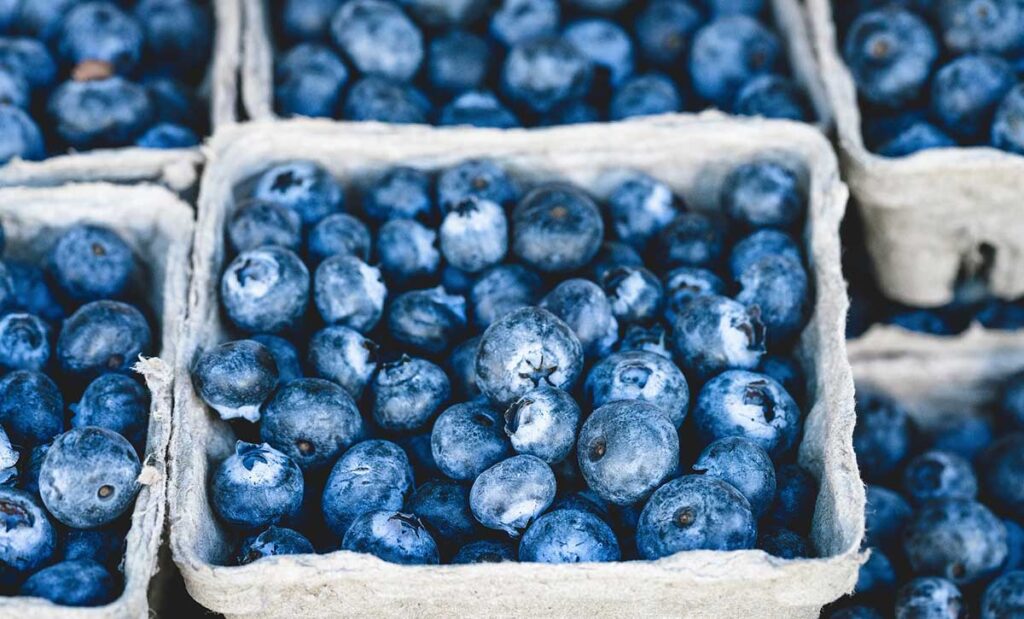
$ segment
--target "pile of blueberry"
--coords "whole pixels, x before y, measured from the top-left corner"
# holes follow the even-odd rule
[[[282,0],[273,15],[280,55],[275,66],[275,106],[281,115],[343,118],[348,120],[483,126],[503,128],[601,121],[713,107],[735,114],[807,120],[813,116],[803,92],[786,74],[787,62],[783,43],[769,21],[769,0],[330,0]]]
[[[17,157],[30,161],[65,152],[136,145],[151,148],[195,147],[209,120],[196,100],[195,88],[205,74],[212,47],[212,15],[206,0],[144,0],[115,2],[108,0],[5,0],[0,3],[0,164]]]
[[[139,356],[155,349],[148,318],[130,301],[135,298],[141,268],[128,245],[116,232],[98,225],[76,224],[60,232],[49,246],[43,266],[10,259],[0,262],[0,476],[0,588],[1,594],[41,597],[66,606],[98,606],[114,600],[123,588],[119,569],[135,497],[139,491],[140,456],[144,454],[149,416],[149,392],[130,371]],[[46,242],[41,238],[28,241],[35,246]]]
[[[816,480],[794,461],[801,434],[805,378],[790,352],[810,313],[811,285],[802,251],[793,237],[804,223],[805,200],[795,170],[774,160],[757,160],[734,167],[724,181],[716,214],[692,210],[663,181],[628,171],[601,205],[580,187],[555,181],[526,187],[494,161],[477,158],[432,174],[396,166],[346,189],[314,162],[296,161],[273,166],[255,178],[225,227],[230,260],[220,279],[221,310],[238,339],[207,348],[193,361],[192,380],[197,393],[240,437],[234,453],[213,466],[208,496],[218,519],[241,540],[234,561],[242,565],[273,555],[351,550],[399,563],[464,563],[513,560],[554,563],[654,559],[685,550],[759,548],[786,558],[812,556],[808,535],[817,492]]]
[[[872,552],[861,572],[853,599],[842,601],[824,615],[833,619],[877,619],[894,616],[898,619],[979,617],[983,619],[1011,619],[1024,616],[1024,391],[1024,374],[1009,380],[992,417],[965,416],[949,420],[933,430],[917,429],[900,404],[873,392],[858,393],[858,420],[853,441],[861,473],[868,485],[866,546]]]
[[[882,2],[876,0],[836,1],[837,18],[844,30],[842,54],[854,78],[860,98],[865,145],[882,156],[899,157],[936,147],[988,145],[1024,155],[1024,86],[1018,79],[1024,63],[1024,6],[1017,0],[910,0]]]

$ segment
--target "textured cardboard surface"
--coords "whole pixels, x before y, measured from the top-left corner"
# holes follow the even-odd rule
[[[147,302],[160,324],[150,325],[162,342],[158,357],[140,359],[135,369],[143,374],[152,396],[146,449],[140,481],[143,485],[134,506],[123,566],[125,581],[124,593],[110,605],[94,608],[59,607],[39,598],[0,597],[0,616],[24,619],[65,618],[70,619],[145,618],[150,614],[146,591],[157,568],[157,558],[164,528],[167,480],[167,449],[171,429],[173,370],[175,353],[185,315],[193,226],[191,208],[166,189],[153,186],[124,187],[106,184],[81,184],[50,188],[20,188],[0,189],[0,219],[7,235],[7,255],[36,262],[42,259],[59,233],[72,223],[86,222],[104,225],[116,230],[132,248],[143,267],[139,287],[148,294]]]
[[[203,605],[232,617],[317,616],[587,616],[816,617],[821,606],[853,588],[860,559],[864,497],[852,448],[853,386],[843,338],[847,301],[840,271],[838,227],[847,197],[833,154],[818,130],[794,123],[726,120],[717,114],[591,126],[526,131],[456,130],[308,121],[257,123],[224,131],[210,144],[200,197],[188,322],[176,368],[174,429],[171,451],[170,519],[172,552],[191,594]],[[235,440],[229,427],[204,407],[192,388],[188,367],[201,351],[225,339],[226,333],[218,307],[217,289],[224,261],[223,226],[234,207],[236,186],[274,163],[299,158],[317,160],[348,186],[365,182],[368,173],[399,163],[434,170],[470,157],[493,156],[526,182],[561,179],[577,183],[599,197],[607,195],[620,170],[642,170],[668,183],[694,208],[713,209],[723,176],[736,164],[760,155],[779,156],[803,166],[811,205],[804,239],[817,293],[814,313],[797,350],[808,370],[811,403],[799,460],[822,482],[813,524],[813,542],[823,559],[783,561],[760,551],[683,553],[654,562],[578,565],[517,564],[428,567],[397,566],[350,552],[270,558],[244,567],[225,567],[233,543],[211,512],[206,483],[211,465],[229,454]]]
[[[839,53],[837,28],[832,20],[831,0],[807,0],[814,41],[826,91],[834,113],[844,174],[863,216],[867,242],[882,291],[891,299],[918,306],[936,306],[952,301],[954,283],[963,266],[969,271],[981,264],[981,247],[988,245],[995,251],[987,282],[992,292],[1003,298],[1016,298],[1024,293],[1024,182],[1024,158],[988,147],[931,149],[903,158],[884,158],[867,151],[863,142],[854,80]]]
[[[274,58],[275,51],[270,29],[271,20],[276,18],[266,0],[241,0],[243,4],[243,18],[241,83],[242,103],[249,117],[256,120],[276,118],[273,96]],[[827,131],[832,125],[831,109],[822,84],[805,15],[798,0],[771,0],[770,5],[780,38],[785,46],[786,57],[794,79],[806,92],[817,117],[817,126]]]
[[[200,148],[178,149],[150,149],[128,147],[113,149],[102,149],[55,156],[41,161],[14,160],[0,167],[0,187],[17,186],[54,186],[72,182],[90,182],[99,181],[120,183],[137,182],[158,183],[180,192],[192,187],[197,180],[202,160]],[[240,0],[210,0],[214,10],[214,41],[211,62],[202,87],[209,100],[210,123],[213,130],[235,122],[238,102],[238,86],[241,51],[240,42],[242,22]]]

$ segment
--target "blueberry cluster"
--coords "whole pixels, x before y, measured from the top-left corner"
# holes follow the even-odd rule
[[[283,0],[273,18],[281,51],[275,66],[275,103],[280,115],[343,118],[349,120],[507,128],[602,121],[712,107],[743,115],[809,120],[812,112],[802,90],[785,74],[787,64],[783,43],[770,25],[768,0],[462,0]]]
[[[132,2],[57,0],[6,0],[0,3],[0,164],[15,158],[32,160],[63,152],[136,145],[151,148],[174,148],[196,146],[207,121],[195,99],[194,87],[203,78],[211,51],[213,21],[206,0],[139,0]]]
[[[895,2],[857,1],[835,3],[840,22],[846,24],[842,52],[856,83],[861,102],[865,145],[885,157],[902,157],[928,148],[987,145],[1024,155],[1024,85],[1018,80],[1024,58],[1024,6],[1016,0],[908,0]]]
[[[434,176],[411,167],[393,167],[346,189],[313,161],[277,164],[243,185],[241,200],[225,227],[230,259],[219,282],[222,313],[239,338],[201,351],[191,376],[198,395],[244,439],[211,472],[210,502],[219,520],[242,539],[234,559],[240,565],[273,555],[351,550],[399,563],[424,564],[516,560],[552,563],[655,559],[686,550],[759,548],[786,558],[813,554],[808,536],[817,490],[814,478],[793,461],[802,426],[803,375],[789,352],[809,317],[811,290],[802,250],[792,236],[804,222],[805,200],[795,170],[775,160],[757,160],[734,167],[723,182],[718,213],[691,210],[663,181],[626,171],[601,204],[580,187],[557,181],[526,186],[493,160],[466,160]]]
[[[871,391],[859,392],[854,445],[863,479],[868,482],[865,545],[871,552],[868,562],[862,567],[853,599],[841,601],[827,616],[836,619],[870,619],[895,616],[899,619],[923,617],[1009,619],[1024,615],[1024,482],[1024,374],[1009,379],[992,416],[967,416],[951,419],[931,429],[917,429],[900,404]]]
[[[132,507],[139,489],[140,455],[144,454],[149,416],[149,391],[131,374],[131,368],[141,354],[153,351],[153,338],[147,317],[131,302],[140,268],[126,242],[109,227],[76,223],[57,234],[42,266],[13,259],[0,262],[0,533],[0,594],[39,597],[67,606],[99,606],[116,599],[121,589],[120,565]],[[28,241],[38,247],[42,238]],[[4,243],[0,228],[0,252]]]

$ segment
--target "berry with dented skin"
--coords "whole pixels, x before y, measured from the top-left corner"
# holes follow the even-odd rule
[[[737,436],[749,439],[773,457],[777,458],[788,452],[796,442],[800,427],[801,413],[798,406],[779,383],[765,375],[742,370],[729,370],[717,376],[704,385],[698,397],[692,414],[699,437],[706,444],[727,437]]]
[[[542,386],[527,393],[512,403],[505,413],[505,431],[509,437],[513,448],[517,453],[535,456],[550,464],[562,461],[569,455],[575,445],[576,434],[580,423],[581,413],[579,407],[569,394],[559,389],[547,386]]]
[[[364,513],[355,520],[344,536],[342,549],[356,552],[372,554],[386,562],[409,565],[425,564],[429,565],[439,563],[438,549],[434,539],[415,516],[388,510],[379,510]]]
[[[266,444],[260,445],[238,441],[234,453],[221,462],[214,470],[210,492],[211,502],[216,513],[225,523],[245,529],[258,529],[277,524],[298,514],[303,498],[303,479],[301,470],[290,458]]]
[[[608,403],[623,400],[643,401],[657,406],[677,428],[681,426],[688,412],[690,396],[687,382],[683,374],[671,360],[652,352],[640,351],[614,353],[598,362],[590,371],[584,387],[593,408],[599,408]]]
[[[426,427],[438,410],[451,397],[451,388],[448,376],[439,366],[426,360],[403,355],[399,360],[382,365],[371,386],[373,395],[372,414],[375,422],[383,429],[389,431],[413,431]]]
[[[314,547],[306,537],[292,529],[274,526],[270,526],[265,530],[244,540],[236,553],[235,560],[238,565],[246,565],[267,557],[300,554],[311,554],[316,553]]]
[[[533,455],[517,455],[500,462],[482,472],[473,483],[470,493],[470,507],[477,520],[486,527],[504,532],[513,538],[517,537],[539,516],[551,505],[556,493],[556,479],[548,464]]]
[[[765,324],[761,321],[759,307],[746,307],[736,301],[723,296],[705,295],[692,300],[676,318],[673,327],[673,349],[683,368],[701,379],[707,379],[723,371],[731,369],[754,369],[765,353]]]
[[[29,313],[11,312],[0,317],[0,369],[5,371],[20,370],[40,371],[46,367],[51,355],[50,342],[50,327],[40,318]]]
[[[433,354],[439,354],[449,349],[458,335],[465,329],[467,323],[465,298],[460,295],[449,295],[441,286],[432,289],[416,290],[403,293],[394,298],[388,309],[387,325],[392,336],[399,342],[414,349]]]

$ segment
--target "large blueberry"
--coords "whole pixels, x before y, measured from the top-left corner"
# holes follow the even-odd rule
[[[772,228],[791,229],[803,216],[805,199],[796,172],[784,163],[770,160],[757,160],[737,166],[727,176],[720,191],[720,198],[723,209],[730,219],[750,228]]]
[[[599,358],[607,354],[618,338],[619,324],[614,315],[611,303],[603,290],[597,284],[582,278],[565,279],[542,299],[539,306],[555,315],[569,326],[578,338],[587,357]]]
[[[226,226],[226,234],[232,248],[236,253],[252,250],[264,245],[274,245],[297,251],[302,241],[302,223],[298,213],[277,203],[254,199],[249,199],[238,206]]]
[[[678,216],[680,203],[668,185],[643,173],[633,173],[615,187],[608,199],[608,209],[613,229],[620,240],[640,250],[644,249],[649,241]]]
[[[660,317],[664,293],[661,281],[653,273],[643,267],[623,266],[607,271],[600,282],[611,305],[612,311],[620,324],[625,325],[636,323],[646,324]]]
[[[64,146],[78,150],[127,146],[133,143],[153,122],[156,111],[148,92],[142,85],[114,76],[101,79],[82,81],[66,81],[54,90],[47,103],[47,113],[53,132]]]
[[[43,503],[54,517],[65,525],[80,528],[92,528],[110,523],[130,508],[140,489],[138,478],[141,471],[140,460],[134,448],[124,437],[112,431],[96,427],[87,426],[73,429],[56,438],[48,450],[40,468],[39,489]]]
[[[103,374],[90,383],[83,393],[79,402],[70,406],[73,413],[71,420],[71,427],[95,426],[105,428],[122,435],[141,453],[145,451],[146,437],[149,420],[150,404],[150,395],[148,390],[134,378],[120,374]]]
[[[634,25],[637,44],[641,54],[650,62],[666,68],[674,68],[682,65],[686,55],[689,51],[692,37],[702,22],[701,12],[688,0],[651,0],[635,18]]]
[[[765,330],[758,308],[749,308],[727,297],[706,295],[691,300],[676,318],[673,327],[673,348],[684,369],[705,380],[727,369],[754,369],[765,352]]]
[[[388,310],[387,324],[391,336],[400,343],[420,351],[436,354],[446,351],[453,345],[455,338],[461,335],[467,324],[465,297],[448,294],[441,286],[432,289],[416,290],[400,294],[391,303]]]
[[[884,9],[862,13],[849,28],[844,42],[843,55],[856,83],[859,94],[869,102],[886,107],[897,108],[917,98],[930,77],[932,68],[939,55],[938,45],[928,25],[914,13],[894,5]]]
[[[776,489],[775,469],[770,457],[763,449],[754,442],[744,437],[736,436],[719,439],[709,444],[701,453],[693,466],[694,470],[705,475],[721,479],[738,489],[749,502],[751,511],[755,518],[759,518],[769,507],[775,497]]]
[[[425,172],[414,168],[398,166],[388,170],[374,180],[365,190],[363,198],[363,210],[370,219],[382,222],[394,219],[419,219],[432,221],[436,211],[431,194],[431,179]]]
[[[301,554],[313,554],[315,551],[313,546],[307,538],[297,531],[282,527],[272,526],[258,534],[244,539],[236,554],[236,561],[238,565],[245,565],[267,557],[275,556]]]
[[[307,238],[307,253],[314,263],[318,263],[333,255],[351,255],[366,261],[370,259],[371,239],[369,230],[360,220],[350,215],[342,213],[335,213],[322,219],[311,229]]]
[[[48,88],[53,85],[58,73],[56,64],[43,41],[25,37],[5,37],[0,39],[0,64],[21,75],[33,89]],[[39,0],[35,2],[22,2],[22,9],[23,13],[30,11],[37,6],[46,4],[45,0]],[[61,8],[61,13],[65,11],[72,0],[49,0],[49,1],[64,2],[65,6]]]
[[[90,1],[75,4],[64,16],[57,42],[58,51],[65,64],[73,65],[89,61],[109,63],[116,72],[127,75],[132,72],[140,60],[144,38],[144,33],[138,21],[118,8],[115,3],[103,1]]]
[[[699,475],[686,475],[664,485],[653,494],[642,511],[637,527],[637,548],[642,558],[652,560],[689,550],[739,550],[753,547],[756,540],[756,524],[748,502],[738,490],[720,479]]]
[[[501,73],[501,84],[504,93],[511,101],[537,113],[547,113],[560,105],[583,96],[590,88],[593,66],[589,59],[570,42],[560,37],[544,36],[525,40],[513,46],[506,58]]]
[[[608,403],[623,400],[641,400],[657,406],[677,428],[682,425],[688,411],[690,397],[688,385],[684,376],[671,360],[652,352],[634,351],[613,354],[598,362],[590,371],[585,384],[585,389],[592,407],[598,408]]]
[[[388,431],[409,431],[421,429],[427,425],[441,406],[451,397],[450,381],[442,368],[426,360],[404,355],[396,361],[382,364],[371,386],[373,394],[372,415],[378,426]]]
[[[571,395],[557,388],[546,386],[542,386],[527,393],[512,403],[505,413],[505,429],[516,452],[535,456],[550,464],[562,461],[570,454],[574,446],[581,415],[579,407]]]
[[[679,215],[660,232],[657,238],[655,257],[663,268],[686,266],[715,269],[725,253],[726,228],[724,222],[714,215],[700,212],[686,212]]]
[[[683,98],[674,81],[664,74],[658,73],[650,73],[632,77],[623,82],[613,95],[610,105],[610,120],[621,120],[634,117],[647,116],[677,112],[683,109]]]
[[[39,371],[45,368],[51,356],[50,339],[50,326],[40,318],[29,313],[11,312],[0,317],[0,370],[8,371],[15,370],[26,370]]]
[[[603,219],[596,205],[585,193],[571,186],[554,184],[537,187],[518,203],[512,214],[512,248],[515,255],[530,266],[544,272],[565,272],[583,267],[596,255],[604,235]]]
[[[755,19],[745,15],[733,15],[716,18],[695,33],[689,61],[689,74],[697,94],[723,109],[730,107],[739,89],[752,78],[762,74],[775,72],[781,63],[782,55],[781,43],[774,33]]]
[[[512,46],[520,42],[542,36],[555,34],[560,20],[560,8],[558,0],[503,0],[500,7],[493,15],[490,22],[490,31],[495,39],[507,46]]]
[[[785,256],[774,255],[762,257],[752,264],[739,276],[740,291],[735,298],[752,310],[758,310],[760,318],[765,327],[768,344],[774,347],[788,342],[798,335],[809,317],[809,308],[811,303],[809,278],[802,264]]]
[[[355,520],[344,536],[342,549],[361,553],[372,554],[386,562],[411,565],[422,564],[437,564],[439,560],[438,550],[435,540],[416,517],[391,510],[380,510],[365,512]]]
[[[56,345],[57,358],[63,370],[71,375],[87,377],[110,371],[126,372],[137,362],[139,356],[149,351],[152,338],[149,325],[140,311],[133,306],[121,302],[104,300],[92,302],[84,305],[64,322]]]
[[[296,45],[276,60],[274,71],[274,98],[277,111],[283,116],[333,117],[340,112],[343,89],[349,78],[349,70],[341,59],[328,47],[318,43],[307,42]]]
[[[540,308],[528,307],[511,312],[492,324],[484,333],[480,342],[476,361],[477,383],[485,395],[495,404],[504,406],[538,386],[547,385],[567,390],[574,386],[582,371],[583,359],[582,345],[569,326],[553,314]]]
[[[596,410],[584,423],[579,435],[577,451],[580,469],[589,487],[603,499],[618,505],[628,505],[644,499],[656,488],[677,471],[679,466],[679,442],[676,428],[660,408],[642,401],[620,401],[607,404]]]
[[[1002,522],[980,503],[967,499],[942,499],[925,504],[915,514],[904,530],[903,537],[903,549],[915,574],[935,574],[943,576],[958,584],[969,584],[991,575],[1002,565],[1008,553],[1006,529]]]
[[[490,50],[487,41],[471,33],[460,30],[454,30],[431,40],[429,47],[426,72],[431,86],[438,91],[458,93],[475,90],[485,81],[491,60]]]
[[[456,480],[472,480],[490,466],[512,454],[513,450],[504,432],[500,414],[485,404],[478,402],[467,402],[450,407],[440,415],[434,424],[431,437],[431,451],[438,468],[447,476]]]
[[[57,542],[56,533],[46,512],[35,497],[26,492],[7,487],[0,487],[0,551],[0,581],[5,587],[15,584],[40,567],[48,563],[55,554]]]
[[[801,412],[792,398],[778,382],[766,375],[740,370],[729,370],[717,376],[703,386],[692,413],[698,434],[705,444],[724,437],[739,436],[748,438],[775,458],[787,453],[796,442],[800,428]]]
[[[297,515],[302,504],[304,483],[301,470],[290,458],[266,444],[260,445],[238,441],[234,453],[224,460],[215,468],[210,488],[211,503],[217,515],[228,524],[245,529],[258,529],[279,523]]]
[[[437,181],[437,197],[441,209],[445,211],[471,197],[494,202],[506,208],[511,207],[520,198],[520,186],[497,162],[487,159],[469,159],[441,172]]]
[[[63,431],[64,424],[63,399],[59,390],[54,382],[44,374],[32,371],[14,371],[0,379],[0,422],[17,445],[33,445],[46,443]]]
[[[470,493],[470,507],[477,520],[487,528],[503,531],[511,537],[517,537],[539,516],[551,505],[556,493],[556,479],[549,465],[539,458],[529,455],[517,455],[496,464],[481,473],[473,483]]]
[[[377,239],[377,251],[381,269],[384,273],[389,284],[401,287],[434,277],[440,267],[441,255],[437,245],[437,232],[412,219],[392,219],[379,228]]]
[[[927,451],[910,460],[904,469],[903,480],[906,493],[912,502],[919,504],[938,499],[975,499],[978,491],[978,483],[970,464],[967,460],[955,454],[941,451]]]
[[[472,285],[469,294],[473,312],[474,321],[480,328],[485,328],[500,318],[515,310],[535,304],[539,297],[542,285],[540,277],[534,272],[523,266],[515,264],[502,264],[493,267],[481,274]]]
[[[276,333],[293,327],[305,313],[310,295],[310,274],[305,265],[295,253],[282,247],[265,246],[239,254],[227,267],[221,279],[220,292],[222,305],[228,317],[235,326],[246,332]]]
[[[351,525],[360,515],[377,510],[394,510],[401,509],[414,487],[413,473],[408,457],[404,450],[393,442],[382,440],[369,440],[356,444],[337,461],[331,471],[323,492],[322,509],[328,527],[338,536],[344,536]]]
[[[583,53],[598,70],[607,75],[607,80],[614,84],[620,83],[634,72],[634,56],[633,43],[629,36],[618,24],[605,19],[589,18],[572,21],[564,28],[563,37]]]
[[[429,110],[429,102],[424,95],[413,87],[378,76],[367,76],[353,84],[343,106],[343,118],[354,121],[372,121],[397,124],[426,123],[426,115]]]
[[[949,0],[937,4],[935,8],[943,44],[954,54],[969,52],[985,52],[1011,56],[1019,53],[1024,45],[1024,7],[1012,0]]]
[[[329,326],[315,333],[309,342],[308,351],[309,368],[318,376],[332,381],[344,387],[354,399],[358,399],[377,368],[379,346],[354,330],[341,326]]]
[[[422,32],[395,3],[378,0],[353,0],[343,4],[331,19],[331,34],[335,43],[358,70],[364,74],[381,76],[398,80],[409,80],[417,71],[422,63],[424,52]]]
[[[519,549],[519,559],[525,562],[554,563],[583,563],[609,561],[618,561],[621,555],[618,541],[610,526],[593,514],[573,509],[561,509],[544,514],[525,531]]]
[[[19,591],[19,596],[42,598],[61,606],[78,607],[96,607],[105,605],[113,601],[119,595],[119,583],[107,568],[91,560],[71,560],[54,564],[35,573],[24,582]]]
[[[199,396],[225,420],[240,418],[253,422],[258,421],[262,405],[271,395],[278,385],[279,372],[273,356],[265,346],[252,340],[239,340],[226,342],[202,353],[193,366],[191,375],[193,384]]]
[[[144,33],[144,57],[157,67],[185,76],[204,74],[211,51],[213,39],[213,22],[209,6],[201,3],[182,0],[140,0],[135,7],[134,14]]]
[[[440,247],[448,263],[457,268],[470,273],[476,273],[503,260],[508,250],[508,224],[504,209],[497,203],[483,199],[470,197],[457,204],[450,205],[440,228]]]
[[[922,577],[913,579],[901,587],[897,593],[894,617],[898,619],[944,618],[955,619],[963,616],[965,609],[965,603],[959,590],[955,584],[944,578],[932,577]]]
[[[63,292],[75,301],[82,302],[124,296],[136,268],[131,248],[116,232],[106,227],[87,224],[78,224],[69,228],[58,237],[49,255],[48,265],[51,276]]]
[[[931,85],[931,112],[943,130],[955,137],[968,143],[987,142],[994,115],[1007,92],[1016,84],[1016,78],[1013,68],[1007,61],[995,56],[969,54],[955,59],[937,71]]]
[[[311,161],[292,161],[287,163],[276,165],[263,172],[256,180],[252,195],[258,199],[276,203],[296,211],[306,225],[314,224],[330,214],[339,211],[343,208],[344,195],[342,189],[335,179],[320,165]]]
[[[315,272],[314,281],[314,301],[321,316],[327,324],[339,324],[364,333],[372,330],[381,317],[387,293],[387,289],[383,282],[380,270],[367,264],[355,256],[332,256],[321,263]]]

